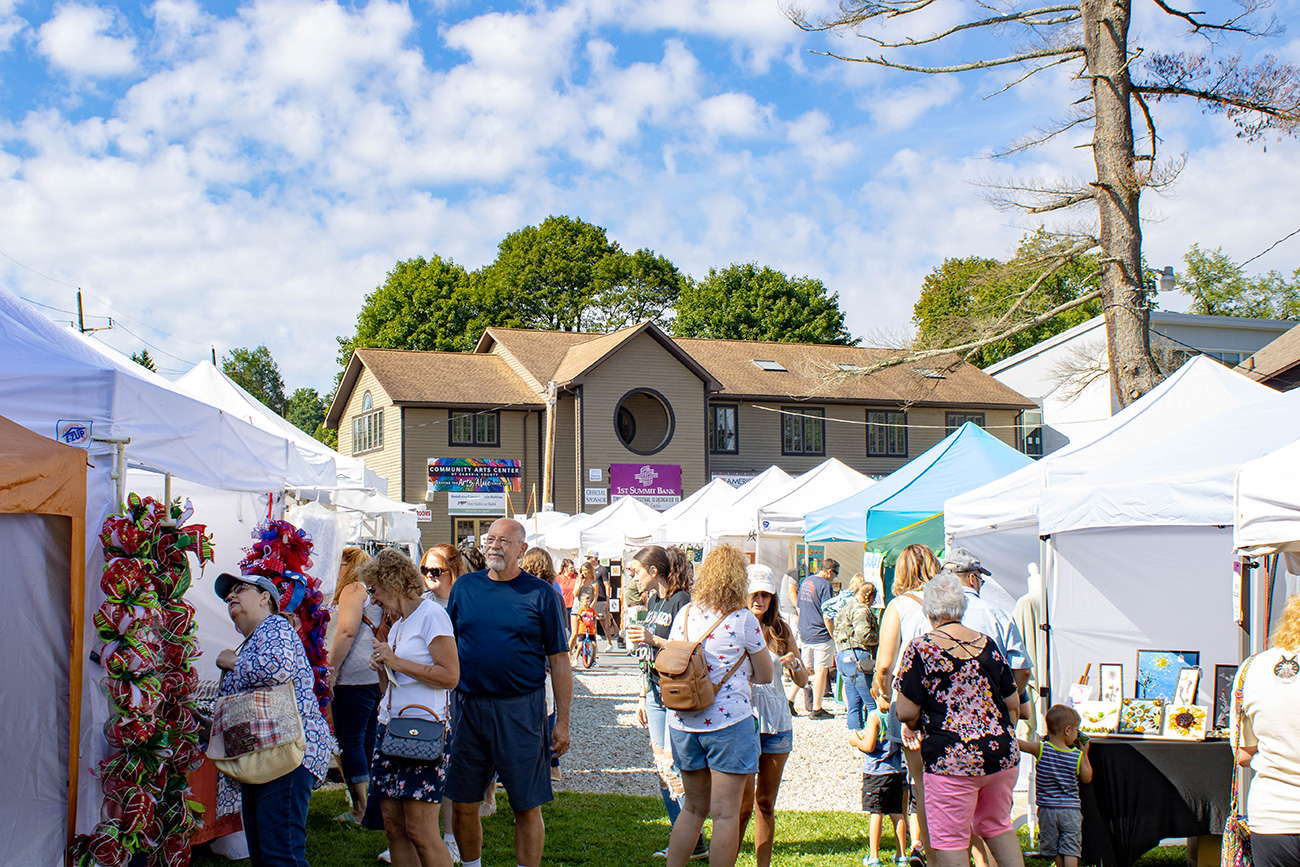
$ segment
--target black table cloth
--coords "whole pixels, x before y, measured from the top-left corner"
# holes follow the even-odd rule
[[[1226,741],[1188,742],[1102,737],[1092,739],[1089,755],[1094,774],[1091,785],[1081,786],[1083,821],[1083,864],[1107,867],[1129,867],[1142,855],[1166,838],[1222,834],[1229,808],[1232,767],[1231,749]]]

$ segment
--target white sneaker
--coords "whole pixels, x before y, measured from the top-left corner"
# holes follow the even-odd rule
[[[391,854],[390,849],[386,849],[377,856],[377,858],[380,863],[391,864]]]
[[[453,864],[462,864],[463,862],[457,844],[454,839],[450,840],[443,840],[451,856],[451,860]]]

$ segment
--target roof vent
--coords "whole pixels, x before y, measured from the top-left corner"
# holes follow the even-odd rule
[[[779,361],[768,359],[753,359],[752,361],[756,366],[765,371],[778,372],[787,372],[787,369]]]
[[[942,380],[946,378],[943,372],[940,370],[932,368],[914,368],[914,371],[925,378]]]
[[[859,364],[849,363],[838,363],[836,366],[842,371],[852,373],[858,372],[862,369]]]

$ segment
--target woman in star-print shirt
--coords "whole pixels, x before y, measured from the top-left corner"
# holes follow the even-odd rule
[[[670,711],[669,722],[673,758],[682,775],[685,797],[683,809],[673,827],[668,852],[668,867],[682,867],[690,856],[711,806],[715,807],[710,852],[710,865],[734,865],[739,843],[738,813],[746,779],[758,771],[760,748],[759,735],[750,699],[752,683],[770,683],[774,670],[758,620],[748,608],[747,557],[735,546],[723,545],[712,550],[703,561],[692,586],[691,603],[677,614],[670,635],[670,640],[694,640],[706,636],[701,644],[711,679],[720,684],[714,702],[699,713]]]

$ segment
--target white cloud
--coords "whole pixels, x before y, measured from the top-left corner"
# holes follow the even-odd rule
[[[74,75],[95,77],[123,75],[134,70],[137,64],[135,56],[136,39],[126,32],[116,8],[63,5],[56,8],[54,16],[38,28],[37,42],[39,50],[53,66]]]
[[[870,111],[876,122],[883,131],[892,132],[909,128],[921,117],[933,109],[950,104],[962,91],[961,83],[953,76],[926,77],[912,85],[897,87],[879,87],[870,96],[862,99],[861,104]]]
[[[772,109],[760,106],[756,99],[748,93],[728,92],[704,99],[695,107],[701,128],[708,137],[733,136],[742,137],[758,135],[766,124]]]

